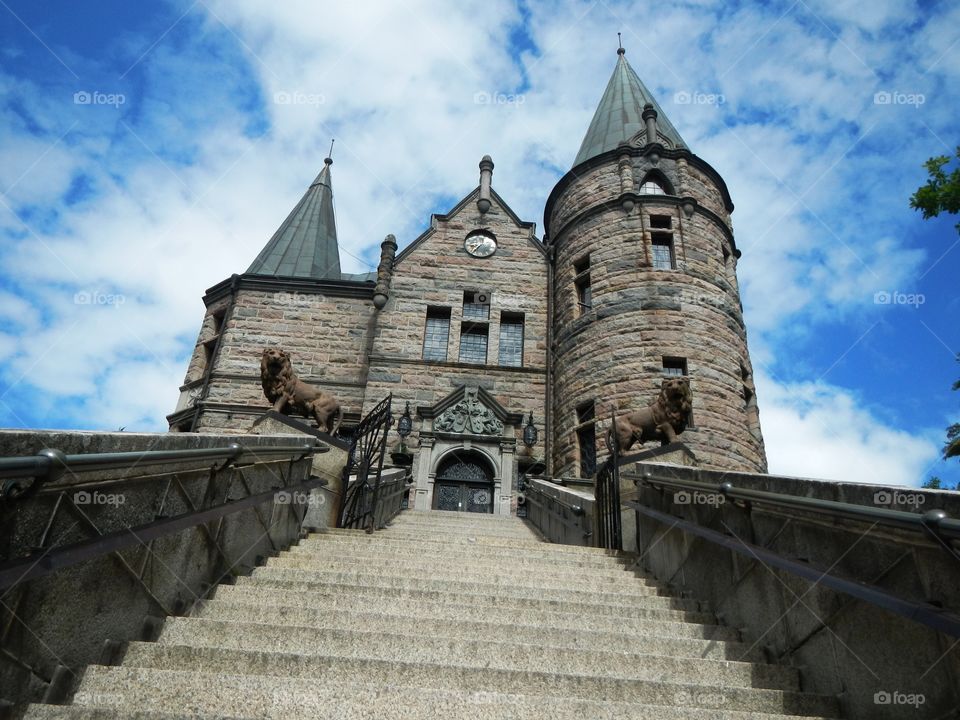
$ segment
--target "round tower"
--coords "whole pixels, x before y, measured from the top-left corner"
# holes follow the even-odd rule
[[[554,476],[590,475],[597,458],[608,452],[601,437],[613,411],[618,415],[647,406],[657,395],[664,376],[687,374],[693,395],[693,411],[681,439],[694,453],[701,467],[758,472],[767,471],[736,273],[737,251],[730,216],[734,207],[724,181],[708,163],[692,154],[661,108],[627,62],[623,50],[571,170],[558,183],[545,204],[546,233],[553,259],[551,365],[552,459]]]

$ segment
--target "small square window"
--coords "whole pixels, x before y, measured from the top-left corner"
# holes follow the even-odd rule
[[[662,361],[663,371],[663,375],[678,376],[683,376],[687,375],[687,362],[686,358],[678,357],[663,357]]]
[[[668,215],[650,215],[650,225],[652,228],[663,229],[672,229],[672,217]]]
[[[490,305],[490,293],[483,291],[465,291],[463,305],[463,319],[468,320],[476,320],[485,321],[489,319]]]

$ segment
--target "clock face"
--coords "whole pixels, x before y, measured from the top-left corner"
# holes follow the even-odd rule
[[[472,256],[482,258],[491,256],[496,251],[497,247],[496,241],[493,236],[483,233],[477,233],[468,236],[465,240],[464,245],[467,252]]]

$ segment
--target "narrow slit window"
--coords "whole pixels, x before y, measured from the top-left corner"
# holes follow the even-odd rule
[[[580,477],[585,478],[592,477],[596,471],[596,433],[594,400],[577,405],[576,411],[578,424],[576,432],[580,459]]]
[[[586,257],[574,264],[575,279],[574,281],[576,293],[578,310],[578,315],[582,315],[588,312],[592,309],[592,290],[590,272],[590,258],[588,254]]]
[[[501,317],[499,340],[499,366],[522,367],[523,361],[524,316],[520,314],[509,314],[503,313]]]

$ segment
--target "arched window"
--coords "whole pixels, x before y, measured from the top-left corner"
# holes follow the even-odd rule
[[[673,187],[669,179],[660,171],[656,169],[651,169],[645,175],[639,187],[639,194],[656,195],[674,195]]]
[[[639,191],[641,194],[656,195],[664,195],[666,192],[659,182],[651,178],[646,179],[640,187]]]

